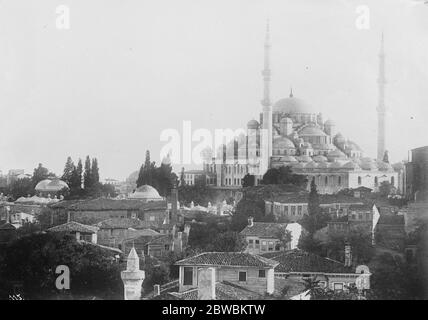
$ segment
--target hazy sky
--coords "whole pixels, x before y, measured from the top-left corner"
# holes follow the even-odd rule
[[[272,95],[274,101],[287,96],[291,85],[296,96],[315,106],[327,118],[335,120],[338,130],[361,145],[367,155],[376,157],[376,119],[378,55],[381,31],[385,32],[386,70],[387,79],[386,102],[390,112],[387,145],[392,162],[405,159],[410,148],[427,145],[428,93],[428,6],[408,0],[343,1],[339,0],[218,0],[214,1],[178,0],[90,0],[37,1],[0,0],[0,169],[4,172],[12,168],[25,168],[28,173],[40,162],[59,175],[69,154],[75,160],[88,154],[98,158],[101,176],[122,179],[141,165],[146,149],[151,149],[153,160],[158,162],[160,148],[166,143],[159,140],[161,131],[170,127],[181,131],[183,120],[191,120],[193,129],[241,128],[252,118],[258,119],[261,108],[262,89],[263,45],[266,17],[270,18],[272,46]],[[57,5],[68,5],[70,9],[70,30],[56,29]],[[370,12],[370,29],[362,31],[355,26],[358,5],[368,5]]]

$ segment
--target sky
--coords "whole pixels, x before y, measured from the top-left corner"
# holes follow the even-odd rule
[[[376,120],[378,57],[381,33],[384,32],[386,59],[386,103],[388,110],[387,148],[393,163],[407,158],[408,150],[428,144],[427,126],[428,112],[428,5],[413,0],[371,0],[366,2],[349,0],[219,0],[213,1],[175,0],[90,0],[46,0],[42,1],[0,0],[0,168],[5,174],[9,169],[22,168],[31,173],[38,163],[61,175],[67,156],[75,160],[89,156],[98,158],[101,178],[124,179],[141,166],[147,149],[151,151],[152,159],[159,164],[161,148],[166,144],[159,137],[165,129],[175,129],[182,135],[183,121],[191,121],[192,131],[199,129],[244,128],[251,118],[258,119],[261,111],[263,54],[263,46],[266,18],[270,21],[272,49],[272,101],[287,97],[292,85],[294,95],[313,105],[324,117],[333,119],[342,134],[358,143],[369,157],[376,157]],[[69,29],[57,28],[60,4],[69,7]],[[356,23],[362,14],[359,5],[369,9],[369,29],[358,28]]]

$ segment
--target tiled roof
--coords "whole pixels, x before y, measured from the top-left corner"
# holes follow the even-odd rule
[[[60,202],[50,207],[55,208],[60,208],[64,207],[74,211],[98,211],[121,210],[141,210],[162,209],[166,209],[166,202],[164,201],[145,202],[138,200],[122,199],[100,198],[87,200],[71,202],[67,203]]]
[[[241,235],[246,236],[256,236],[270,238],[277,238],[276,234],[280,229],[284,229],[288,226],[287,225],[286,223],[279,223],[259,222],[253,222],[252,226],[247,225],[240,233]]]
[[[349,210],[354,211],[372,211],[373,207],[373,204],[353,204],[349,206]]]
[[[269,253],[263,254],[263,256],[280,263],[275,269],[275,272],[279,272],[286,273],[293,272],[336,273],[354,273],[354,271],[350,268],[345,267],[342,263],[297,249],[276,253]]]
[[[57,232],[72,232],[91,233],[96,233],[98,230],[98,228],[94,226],[85,225],[74,221],[71,221],[64,224],[56,226],[53,227],[48,229],[48,231]]]
[[[379,218],[378,224],[397,225],[403,225],[403,227],[405,223],[404,216],[402,215],[397,215],[385,214],[381,214]]]
[[[16,230],[17,228],[13,225],[9,223],[5,223],[1,225],[0,226],[0,230]]]
[[[204,265],[209,266],[233,266],[249,267],[270,268],[275,267],[278,263],[267,258],[248,253],[240,252],[205,252],[195,256],[181,260],[175,263],[177,265],[191,265],[200,266]]]
[[[149,228],[152,224],[153,223],[134,218],[109,218],[111,219],[104,220],[96,224],[100,229],[126,229],[130,228],[137,229],[145,229]]]
[[[308,203],[309,193],[305,192],[297,192],[299,193],[293,192],[295,193],[286,193],[275,195],[269,198],[269,201],[273,202],[286,203]],[[364,203],[362,199],[344,195],[340,195],[320,194],[319,197],[320,204],[344,203],[358,204],[362,204]]]

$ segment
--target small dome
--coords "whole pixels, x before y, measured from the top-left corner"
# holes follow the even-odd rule
[[[392,171],[393,169],[393,167],[388,163],[381,161],[380,161],[376,164],[378,165],[378,169],[382,171]]]
[[[57,192],[65,188],[67,189],[69,188],[67,184],[63,181],[59,179],[55,179],[49,180],[51,179],[46,179],[41,181],[36,185],[35,190],[41,192]]]
[[[334,126],[335,124],[333,120],[329,119],[323,124],[326,126]]]
[[[343,168],[348,169],[354,169],[352,170],[356,169],[359,170],[357,169],[361,169],[359,165],[355,162],[351,161],[343,165]]]
[[[331,165],[327,162],[322,162],[318,163],[318,168],[321,169],[328,169],[330,166]]]
[[[276,102],[273,106],[273,112],[277,113],[296,114],[316,114],[316,112],[313,107],[304,101],[300,99],[293,96],[289,96],[291,97],[281,99]]]
[[[259,122],[256,120],[253,119],[251,120],[247,123],[247,128],[250,129],[258,129],[259,127]]]
[[[149,185],[143,185],[139,187],[128,197],[131,199],[135,199],[151,201],[156,200],[162,200],[162,197],[161,197],[156,189]]]
[[[336,159],[345,159],[347,158],[345,154],[341,151],[337,149],[331,151],[327,154],[327,158],[331,161],[332,161]]]
[[[292,124],[293,122],[291,118],[285,117],[281,119],[280,122],[281,123],[285,123]]]
[[[318,164],[314,161],[312,161],[308,163],[305,167],[307,169],[314,169],[318,168]]]
[[[392,165],[393,169],[398,171],[404,169],[405,167],[404,163],[403,162],[399,162],[397,163],[396,163]]]
[[[322,162],[327,162],[328,160],[325,156],[319,155],[317,155],[313,157],[313,159],[314,161],[319,163]]]
[[[330,164],[330,168],[338,169],[343,167],[341,163],[336,161],[335,161]]]
[[[309,125],[304,127],[298,132],[300,136],[327,136],[326,133],[321,130],[318,126],[314,125]]]
[[[342,134],[341,133],[337,133],[334,138],[334,141],[339,144],[347,142],[346,141],[346,140]]]
[[[295,149],[295,146],[293,142],[289,139],[285,137],[280,137],[273,140],[273,148],[280,149],[291,149],[289,148]]]
[[[312,158],[311,157],[306,155],[304,155],[296,157],[299,162],[311,162],[312,160]]]
[[[365,159],[362,159],[360,166],[363,170],[376,170],[378,168],[376,164],[373,160],[367,160],[367,158],[363,158]]]
[[[362,149],[354,142],[350,140],[349,139],[346,143],[347,149],[357,151],[362,151]]]
[[[285,162],[296,163],[299,161],[293,156],[286,155],[286,156],[281,157],[281,160]]]
[[[299,163],[294,163],[292,166],[293,169],[301,169],[305,168],[306,164],[305,162],[297,162]]]

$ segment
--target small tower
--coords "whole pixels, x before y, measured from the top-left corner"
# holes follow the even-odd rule
[[[142,284],[145,278],[145,272],[139,269],[139,258],[137,252],[133,246],[128,256],[127,262],[127,266],[126,270],[121,272],[121,277],[124,284],[124,300],[140,300],[142,291]]]

